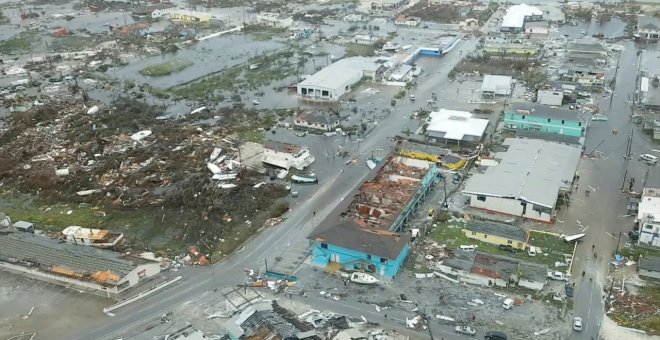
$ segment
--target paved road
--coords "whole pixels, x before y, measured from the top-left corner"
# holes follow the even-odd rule
[[[242,252],[233,255],[223,262],[208,268],[187,268],[175,274],[184,276],[184,280],[177,286],[144,299],[114,312],[116,316],[107,319],[81,330],[76,336],[80,339],[116,339],[128,330],[138,328],[146,321],[158,317],[202,292],[225,286],[231,286],[243,282],[243,268],[260,268],[266,258],[271,262],[295,242],[305,242],[305,238],[316,226],[322,217],[329,215],[367,176],[369,169],[365,166],[359,166],[328,176],[318,190],[300,204],[282,224],[265,230],[249,241]],[[401,132],[401,127],[409,122],[408,113],[420,106],[403,99],[395,108],[395,112],[380,122],[379,126],[361,143],[360,150],[389,149],[391,144],[389,138]],[[461,55],[455,52],[440,59],[441,70],[435,72],[418,85],[414,92],[420,100],[431,97],[431,93],[439,89],[446,80],[447,74],[462,57],[476,46],[476,41],[467,41],[458,46],[465,52]],[[389,106],[389,98],[379,98],[387,104],[375,103],[381,107]]]
[[[570,339],[597,339],[604,314],[602,295],[608,268],[608,260],[612,258],[616,246],[618,233],[623,231],[622,244],[627,242],[626,232],[631,229],[632,221],[622,217],[626,212],[627,199],[621,192],[624,174],[626,170],[623,156],[625,152],[629,133],[633,127],[629,119],[631,98],[636,87],[637,61],[636,49],[632,42],[624,42],[625,49],[622,53],[617,74],[616,89],[610,108],[610,97],[600,98],[600,108],[608,114],[609,120],[605,122],[593,122],[587,134],[586,152],[591,153],[597,146],[603,157],[592,159],[583,158],[581,167],[582,171],[578,191],[572,200],[571,208],[579,211],[577,215],[584,227],[582,229],[587,235],[584,241],[580,243],[577,250],[573,273],[576,282],[575,315],[584,318],[584,330],[580,333],[574,332]],[[633,156],[628,165],[628,176],[634,176],[637,180],[634,189],[640,191],[645,167]],[[637,154],[650,152],[648,138],[639,131],[634,132],[632,152]],[[596,190],[587,198],[584,192],[588,185]],[[597,252],[597,258],[593,257],[592,244]],[[576,224],[577,220],[564,221],[568,224]],[[611,129],[618,129],[619,133],[615,136]],[[584,269],[586,278],[581,278]],[[627,180],[624,187],[628,188]]]

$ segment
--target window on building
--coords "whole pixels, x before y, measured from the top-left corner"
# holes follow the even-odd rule
[[[526,116],[523,115],[522,118],[524,120]]]
[[[380,258],[380,263],[385,264],[389,261],[385,258]]]
[[[580,122],[578,122],[578,126],[582,126],[582,123]]]
[[[509,244],[513,244],[513,241],[511,240],[507,240],[508,245]]]
[[[372,256],[368,254],[367,255],[367,259],[370,260],[372,259]]]
[[[646,229],[650,229],[649,230],[653,229],[653,225],[648,224],[647,225],[646,224],[644,228]]]
[[[477,195],[477,200],[482,201],[486,201],[486,196],[482,195]]]
[[[473,236],[477,234],[477,233],[473,231],[471,234],[473,235]]]
[[[562,120],[561,123],[562,125],[565,124],[565,120]]]
[[[328,249],[328,244],[326,243],[321,243],[321,248],[326,249]]]
[[[329,96],[329,92],[327,90],[323,90],[322,92],[322,96],[326,97]]]
[[[551,121],[550,117],[549,119],[548,117],[547,122],[550,123]]]

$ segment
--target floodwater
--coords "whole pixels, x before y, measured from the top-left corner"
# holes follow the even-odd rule
[[[130,79],[138,83],[148,83],[155,87],[166,88],[179,85],[218,71],[247,62],[249,58],[271,52],[284,46],[282,40],[276,39],[265,41],[256,41],[245,35],[228,35],[201,41],[195,44],[186,46],[174,53],[170,53],[149,57],[131,62],[130,65],[108,69],[107,74],[122,80]],[[167,76],[157,77],[149,77],[143,76],[138,72],[146,67],[174,60],[192,61],[194,64],[182,71]]]
[[[602,33],[604,37],[609,39],[614,38],[619,38],[624,37],[627,23],[618,18],[614,18],[610,21],[603,22],[602,24],[595,20],[588,22],[583,21],[579,22],[574,26],[568,24],[560,26],[558,30],[560,34],[567,34],[573,37],[582,37],[580,36],[590,37],[593,35]]]

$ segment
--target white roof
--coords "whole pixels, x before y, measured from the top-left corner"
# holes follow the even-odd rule
[[[485,75],[482,83],[481,92],[492,92],[499,95],[508,95],[511,90],[512,76],[494,75]]]
[[[554,208],[560,189],[569,189],[582,153],[580,148],[543,140],[506,138],[504,145],[510,145],[505,153],[498,153],[496,157],[501,159],[500,164],[489,168],[482,174],[475,174],[467,182],[463,192],[473,194],[516,199],[547,207]]]
[[[487,119],[472,118],[472,114],[469,112],[444,109],[440,109],[440,111],[431,113],[429,117],[430,122],[426,130],[430,132],[444,133],[443,138],[455,140],[463,140],[465,136],[474,136],[481,137],[483,134],[489,122]]]
[[[642,77],[641,80],[641,85],[640,87],[642,92],[648,92],[649,88],[649,78],[647,77]]]
[[[647,218],[647,216],[652,216],[653,220],[660,220],[660,189],[649,188],[645,188],[640,203],[639,203],[637,219],[641,221],[642,220]]]
[[[521,4],[512,6],[508,9],[502,20],[502,27],[523,27],[524,23],[525,17],[535,15],[543,15],[543,11],[535,7],[524,4]]]
[[[325,67],[313,75],[302,81],[298,86],[312,86],[332,89],[341,88],[350,84],[351,80],[357,77],[361,78],[364,71],[376,71],[381,65],[375,62],[380,58],[354,57],[342,59]]]

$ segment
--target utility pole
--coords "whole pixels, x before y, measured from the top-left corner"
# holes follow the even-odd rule
[[[621,187],[622,192],[624,190],[627,175],[629,159],[630,159],[632,141],[633,137],[634,130],[631,129],[631,133],[629,135],[628,142],[626,150],[626,153],[624,157],[625,160],[624,163],[625,170],[623,179]]]
[[[617,245],[615,253],[615,255],[617,254],[619,249],[621,237],[622,236],[622,232],[619,232],[618,241],[617,240]]]

